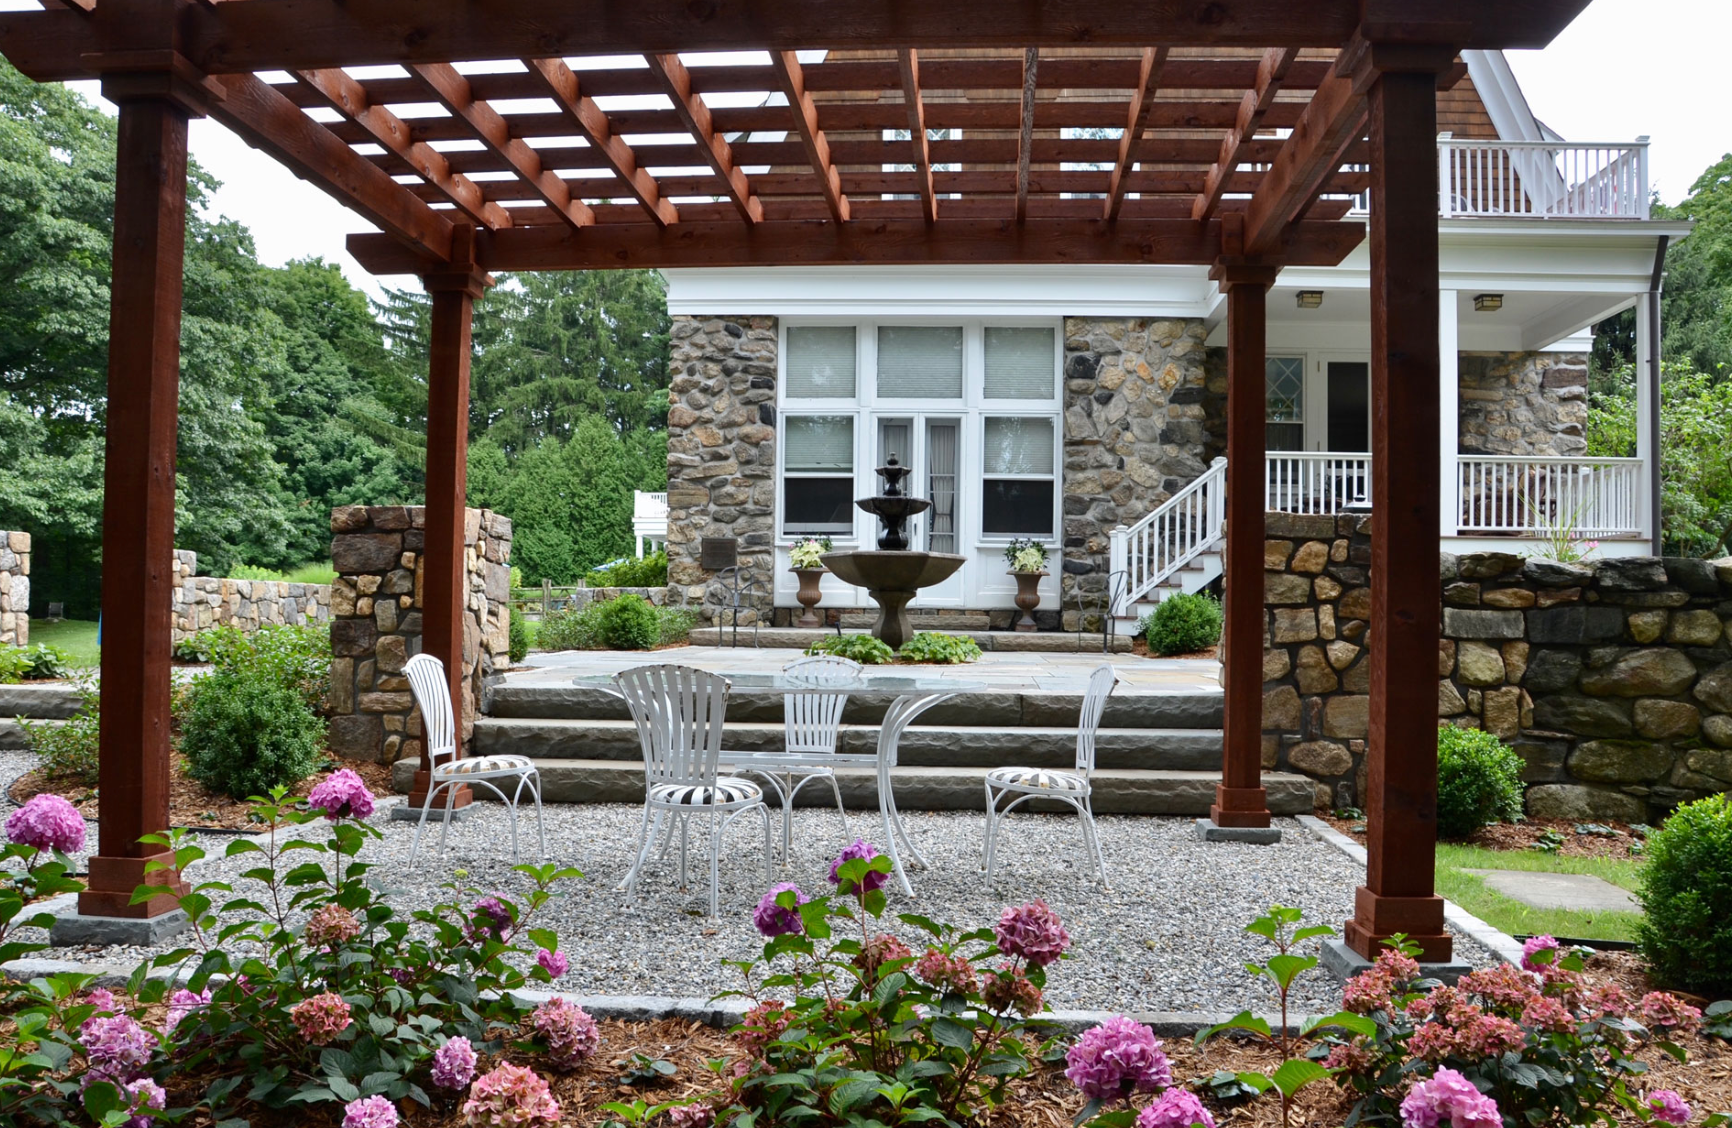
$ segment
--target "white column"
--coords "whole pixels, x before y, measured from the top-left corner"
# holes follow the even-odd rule
[[[1448,538],[1457,535],[1460,507],[1458,495],[1459,477],[1457,458],[1459,443],[1459,354],[1458,291],[1440,290],[1439,333],[1440,364],[1439,373],[1440,431],[1440,535]]]
[[[1638,298],[1636,309],[1635,383],[1636,391],[1636,455],[1641,461],[1639,511],[1642,515],[1642,525],[1645,533],[1657,541],[1659,515],[1653,511],[1653,499],[1658,469],[1658,441],[1652,359],[1655,346],[1650,330],[1651,304],[1655,299],[1652,294],[1644,294]]]

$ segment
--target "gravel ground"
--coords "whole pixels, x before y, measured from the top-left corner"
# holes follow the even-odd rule
[[[932,867],[911,869],[912,901],[891,886],[891,912],[912,911],[967,928],[990,924],[1005,905],[1042,897],[1060,914],[1073,938],[1073,958],[1049,970],[1048,1002],[1055,1008],[1142,1011],[1271,1010],[1273,993],[1252,983],[1242,964],[1269,954],[1242,926],[1272,903],[1300,906],[1309,922],[1337,925],[1349,916],[1361,868],[1293,820],[1279,819],[1285,840],[1273,847],[1199,843],[1190,819],[1103,816],[1097,819],[1113,888],[1106,893],[1093,881],[1074,818],[1019,813],[1001,830],[999,870],[990,889],[979,869],[984,817],[976,814],[909,812],[909,833]],[[677,847],[651,866],[634,898],[614,889],[626,871],[642,811],[625,805],[558,805],[546,810],[548,858],[583,869],[536,923],[556,930],[573,967],[557,986],[584,994],[704,996],[741,986],[740,974],[720,961],[753,957],[760,943],[749,913],[765,889],[756,818],[735,825],[723,847],[720,916],[707,918],[707,856],[694,842],[690,886],[679,889]],[[477,804],[479,814],[453,826],[447,856],[437,857],[436,826],[415,868],[407,866],[414,825],[373,817],[387,835],[364,854],[403,911],[438,902],[457,868],[467,870],[466,884],[518,894],[527,880],[510,869],[508,820],[495,804]],[[850,811],[845,829],[835,811],[797,810],[792,864],[773,868],[772,881],[795,881],[808,891],[823,889],[830,859],[855,836],[880,839],[877,817]],[[229,837],[202,836],[210,857],[189,876],[198,881],[229,880],[243,896],[249,883],[237,875],[258,858],[222,859]],[[1293,1005],[1299,1011],[1337,1010],[1340,992],[1320,970],[1302,978]],[[106,948],[62,953],[126,965],[149,953],[138,948]],[[0,755],[0,781],[30,767],[29,756]],[[1491,962],[1489,952],[1459,936],[1458,957],[1474,963]],[[533,815],[523,819],[525,861],[534,857]]]

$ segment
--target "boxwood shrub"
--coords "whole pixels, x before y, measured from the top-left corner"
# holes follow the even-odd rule
[[[1437,830],[1440,838],[1466,838],[1485,825],[1520,819],[1523,811],[1521,775],[1525,765],[1521,757],[1490,732],[1445,725],[1438,729],[1438,785]]]
[[[1639,950],[1660,984],[1715,998],[1732,996],[1732,797],[1722,793],[1679,807],[1649,839],[1640,897],[1645,915],[1636,935]]]
[[[1203,593],[1180,593],[1168,597],[1138,624],[1139,633],[1143,634],[1151,652],[1162,655],[1196,653],[1218,643],[1222,631],[1223,612],[1219,601]]]

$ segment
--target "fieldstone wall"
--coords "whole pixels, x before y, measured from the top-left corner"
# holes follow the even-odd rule
[[[258,580],[245,580],[197,576],[197,555],[189,550],[175,550],[172,625],[174,643],[205,630],[230,625],[250,633],[266,625],[311,625],[330,620],[331,586]]]
[[[1489,730],[1510,743],[1526,761],[1527,807],[1535,817],[1651,821],[1681,802],[1732,788],[1732,560],[1626,558],[1566,564],[1500,553],[1440,557],[1444,591],[1438,664],[1440,721]],[[1369,623],[1370,517],[1308,517],[1271,513],[1266,518],[1265,564],[1269,635],[1265,655],[1264,766],[1302,772],[1319,781],[1319,803],[1352,806],[1363,792],[1369,692],[1365,639]]]
[[[339,576],[331,588],[332,650],[331,687],[327,703],[330,749],[344,758],[388,763],[422,754],[422,727],[404,670],[407,659],[421,651],[425,513],[424,507],[356,507],[335,508],[332,514],[332,559]],[[470,738],[484,682],[509,663],[510,554],[513,528],[509,519],[492,511],[468,509],[465,524],[465,564],[469,578],[463,637],[462,739]]]
[[[731,590],[699,564],[700,543],[704,537],[733,537],[738,539],[738,562],[745,570],[744,582],[760,581],[760,589],[743,597],[740,625],[770,621],[773,598],[776,429],[777,323],[774,317],[679,317],[672,318],[670,406],[668,421],[668,513],[669,603],[698,605],[701,623],[724,622],[732,605]]]
[[[1554,456],[1582,455],[1586,452],[1588,358],[1581,354],[1532,352],[1524,353],[1463,353],[1459,355],[1460,424],[1458,445],[1460,453]]]
[[[1200,319],[1067,318],[1065,322],[1062,595],[1066,629],[1074,629],[1076,592],[1098,601],[1106,583],[1110,531],[1119,524],[1132,525],[1206,470],[1210,438],[1206,412],[1205,325]]]
[[[29,627],[31,535],[21,531],[0,531],[0,645],[26,646],[29,642]]]

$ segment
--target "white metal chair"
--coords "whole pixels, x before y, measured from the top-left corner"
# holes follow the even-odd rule
[[[729,684],[723,676],[694,668],[670,664],[635,667],[613,677],[638,729],[646,766],[646,797],[635,860],[620,887],[631,895],[658,840],[678,821],[680,833],[680,884],[686,886],[690,820],[699,814],[708,818],[710,843],[710,916],[719,912],[719,862],[722,837],[728,827],[743,814],[756,809],[763,819],[765,880],[770,881],[772,849],[770,816],[760,786],[748,780],[717,774]]]
[[[1062,801],[1075,809],[1082,823],[1086,848],[1093,854],[1104,888],[1108,881],[1091,806],[1092,790],[1090,779],[1095,761],[1095,736],[1108,697],[1118,681],[1110,664],[1103,664],[1092,673],[1080,710],[1074,771],[1020,767],[1003,767],[990,770],[985,779],[987,821],[984,865],[988,882],[992,880],[996,859],[996,836],[1000,825],[1013,808],[1029,799],[1040,798]],[[1000,810],[998,806],[1001,797],[1016,796]]]
[[[754,762],[737,764],[734,770],[763,776],[781,801],[783,810],[781,862],[788,864],[791,836],[791,814],[795,797],[802,786],[819,778],[827,779],[846,828],[846,813],[833,767],[812,763],[811,756],[833,756],[836,752],[841,720],[848,696],[847,692],[831,693],[784,693],[784,753],[792,763],[777,763],[775,754],[753,757]],[[859,662],[837,656],[804,656],[783,667],[784,675],[818,686],[859,682],[863,668]]]
[[[415,700],[422,714],[431,772],[412,848],[410,863],[415,862],[428,813],[441,789],[446,792],[446,813],[439,851],[443,855],[449,831],[457,788],[466,783],[486,787],[497,795],[510,812],[513,860],[518,856],[517,826],[519,801],[526,787],[534,799],[541,856],[546,856],[545,832],[541,806],[541,788],[537,769],[527,756],[505,754],[462,758],[458,754],[453,707],[443,661],[426,653],[411,657],[404,668]],[[516,781],[516,787],[509,797],[495,781]]]

